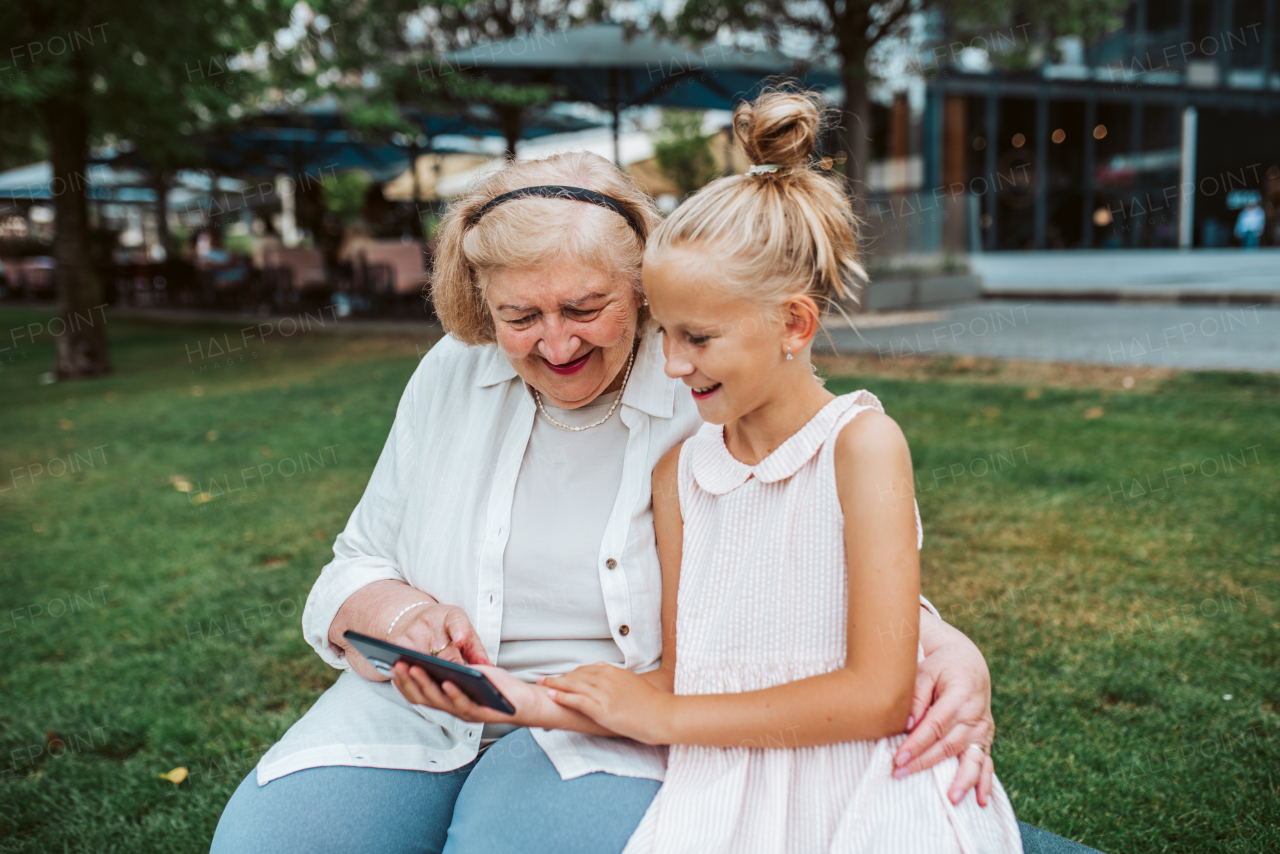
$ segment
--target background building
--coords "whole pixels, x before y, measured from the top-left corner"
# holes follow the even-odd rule
[[[1280,0],[1165,0],[1138,0],[1127,9],[1123,28],[1092,45],[1061,38],[1050,51],[1026,42],[1027,24],[951,45],[939,40],[914,69],[926,86],[917,135],[895,125],[905,123],[905,103],[887,110],[887,164],[900,159],[911,136],[920,139],[918,179],[903,167],[901,188],[919,188],[915,193],[889,195],[889,216],[873,208],[872,219],[892,243],[896,231],[910,234],[907,248],[921,251],[1134,247],[1208,247],[1238,245],[1232,231],[1239,211],[1250,198],[1261,200],[1268,219],[1263,244],[1280,245]],[[993,67],[987,57],[1022,52],[1038,61],[1019,71]],[[932,206],[943,213],[931,222],[923,212]]]

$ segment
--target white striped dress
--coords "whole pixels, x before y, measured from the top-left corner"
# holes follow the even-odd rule
[[[757,466],[747,466],[731,456],[724,443],[722,426],[707,424],[682,446],[677,479],[684,532],[678,608],[676,694],[736,693],[758,690],[839,669],[846,660],[847,584],[843,516],[837,493],[834,464],[835,441],[841,429],[863,410],[884,410],[874,395],[863,390],[831,400],[814,418]],[[946,795],[959,763],[954,758],[903,780],[892,779],[893,757],[906,736],[797,748],[788,746],[789,733],[784,730],[758,747],[723,748],[677,745],[671,749],[665,782],[626,848],[626,854],[689,852],[708,854],[867,852],[935,854],[1022,851],[1019,829],[1009,801],[998,781],[994,784],[991,806],[980,808],[972,791],[955,807]],[[923,542],[917,507],[918,546]]]

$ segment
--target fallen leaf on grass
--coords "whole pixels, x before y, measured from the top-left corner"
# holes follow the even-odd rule
[[[159,778],[168,780],[176,785],[182,783],[188,776],[188,770],[184,767],[177,767],[166,773],[158,774]]]
[[[1087,419],[1094,419],[1102,417],[1105,413],[1104,407],[1098,406],[1086,409],[1083,414],[1083,417]]]
[[[169,479],[170,484],[178,491],[182,493],[190,493],[193,489],[192,485],[186,476],[182,475],[171,475]]]
[[[267,557],[263,559],[263,567],[267,569],[272,569],[282,567],[288,564],[289,559],[285,557]]]

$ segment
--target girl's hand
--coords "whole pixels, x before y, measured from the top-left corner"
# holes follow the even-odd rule
[[[666,734],[673,698],[640,676],[625,669],[607,664],[596,664],[578,668],[560,677],[541,677],[538,683],[549,689],[548,696],[557,703],[584,715],[617,734],[650,745],[667,744],[671,742]]]
[[[471,665],[484,673],[517,710],[512,716],[478,704],[465,695],[454,683],[447,681],[439,685],[418,666],[410,666],[402,660],[392,668],[393,682],[402,695],[412,703],[439,709],[465,721],[479,723],[508,723],[523,726],[536,726],[540,710],[549,703],[545,691],[521,680],[501,668],[487,665]]]

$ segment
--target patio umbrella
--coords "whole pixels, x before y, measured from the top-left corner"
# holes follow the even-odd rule
[[[407,176],[412,188],[411,200],[416,203],[422,198],[422,186],[429,185],[434,195],[436,182],[441,176],[477,165],[476,157],[483,155],[473,147],[458,146],[458,138],[506,138],[502,122],[496,110],[485,104],[469,104],[450,112],[430,111],[414,106],[401,106],[405,118],[423,128],[421,134],[403,141],[411,157],[409,169],[393,182],[399,194],[401,180]],[[521,125],[520,138],[525,140],[601,127],[600,123],[579,117],[552,106],[531,108],[529,118]],[[436,155],[430,164],[432,175],[424,181],[423,168],[426,154]],[[445,168],[446,156],[454,166],[467,161],[467,166],[451,169]],[[393,197],[384,186],[384,196],[389,199]]]
[[[86,198],[91,202],[103,204],[155,204],[157,196],[154,181],[146,169],[127,159],[127,155],[109,151],[90,157],[84,183]],[[55,180],[50,161],[42,161],[0,173],[0,200],[46,201],[65,191],[65,181],[60,178]],[[211,181],[208,175],[192,170],[176,170],[167,194],[168,204],[172,207],[180,206],[210,192]],[[218,189],[223,192],[240,192],[244,187],[243,183],[223,176],[219,180]],[[6,209],[7,205],[0,201],[0,210]]]
[[[553,85],[563,88],[564,100],[589,102],[612,112],[616,155],[619,109],[632,106],[653,105],[699,109],[732,109],[738,101],[751,97],[770,78],[782,75],[798,78],[811,88],[821,89],[840,84],[836,69],[809,65],[769,49],[746,49],[732,45],[683,43],[643,32],[628,38],[621,24],[601,23],[547,34],[522,36],[446,54],[444,72],[481,70],[494,82]]]
[[[366,140],[363,132],[348,125],[334,101],[326,99],[295,110],[269,110],[247,118],[232,128],[210,134],[205,145],[206,161],[215,171],[228,174],[274,176],[283,172],[297,176],[360,169],[368,172],[375,181],[385,181],[406,169],[408,154],[404,149],[391,143]]]
[[[231,129],[211,136],[206,146],[207,161],[215,171],[228,174],[273,176],[280,173],[296,175],[333,173],[355,169],[366,171],[376,183],[384,183],[407,171],[421,155],[429,153],[477,153],[476,139],[504,136],[496,113],[483,105],[465,105],[453,110],[429,110],[413,105],[401,106],[402,116],[421,131],[415,134],[393,133],[383,141],[371,139],[367,133],[349,125],[335,99],[326,98],[295,110],[272,110],[250,117]],[[522,138],[530,138],[600,126],[560,110],[542,108],[522,130]]]

